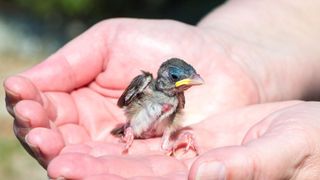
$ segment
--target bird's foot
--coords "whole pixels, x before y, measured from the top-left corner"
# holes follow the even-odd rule
[[[183,153],[181,154],[185,154],[189,152],[189,150],[192,150],[195,154],[197,156],[199,154],[198,147],[196,143],[195,139],[192,133],[187,131],[185,132],[180,133],[176,141],[174,142],[172,147],[170,151],[167,152],[171,154],[169,155],[175,155],[177,150],[181,150],[179,149],[183,148]]]
[[[133,129],[131,127],[127,127],[125,130],[124,135],[121,140],[125,143],[125,147],[122,153],[124,154],[128,153],[128,151],[132,144],[134,139]]]

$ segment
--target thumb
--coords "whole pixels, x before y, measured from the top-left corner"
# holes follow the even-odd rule
[[[289,179],[292,177],[300,176],[297,169],[301,168],[308,158],[310,158],[311,151],[304,134],[295,131],[292,129],[298,129],[291,126],[286,127],[282,124],[273,128],[273,129],[259,137],[246,137],[244,144],[237,146],[231,146],[215,149],[203,154],[193,164],[190,170],[189,179],[268,179]],[[249,136],[256,133],[248,132]],[[254,127],[251,131],[255,131]]]
[[[190,171],[189,178],[190,180],[197,179],[205,180],[207,179],[213,180],[236,179],[253,179],[254,162],[252,157],[248,156],[249,152],[244,147],[238,146],[234,146],[232,147],[226,147],[213,150],[206,153],[199,157],[193,164]]]

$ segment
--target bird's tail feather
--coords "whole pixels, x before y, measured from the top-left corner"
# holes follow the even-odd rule
[[[126,126],[125,124],[120,124],[122,125],[119,125],[112,130],[111,131],[110,133],[115,136],[118,137],[123,137],[124,135],[125,130]]]

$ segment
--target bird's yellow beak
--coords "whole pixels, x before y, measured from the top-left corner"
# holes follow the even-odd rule
[[[190,78],[183,79],[179,81],[178,80],[175,84],[175,87],[179,87],[183,85],[193,86],[194,85],[200,85],[204,83],[204,80],[200,77],[201,76],[197,74],[195,75]]]

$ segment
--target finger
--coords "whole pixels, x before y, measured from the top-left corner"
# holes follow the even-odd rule
[[[41,63],[35,66],[21,75],[29,78],[42,91],[69,91],[87,84],[93,80],[106,66],[107,54],[108,54],[107,45],[108,40],[112,32],[109,32],[106,26],[106,23],[99,23],[70,42],[54,54]]]
[[[84,143],[90,140],[91,140],[91,138],[88,133],[86,129],[84,127],[74,124],[64,124],[66,125],[61,125],[59,128],[59,130],[63,138],[66,145],[75,144],[79,144]]]
[[[14,110],[15,118],[13,128],[15,134],[23,146],[29,153],[29,154],[33,155],[32,151],[25,142],[25,137],[29,132],[32,128],[41,127],[49,127],[49,120],[45,111],[39,103],[31,100],[24,100],[20,102],[15,106]]]
[[[98,157],[112,155],[122,155],[123,150],[126,144],[118,142],[114,142],[88,141],[89,142],[79,143],[73,143],[71,144],[67,142],[65,144],[69,144],[63,149],[61,153],[65,154],[66,153],[79,153],[88,154],[94,157]],[[135,143],[136,147],[130,148],[129,153],[127,154],[134,155],[164,155],[164,152],[160,151],[160,142],[157,144],[159,148],[155,150],[151,149],[148,145],[148,142],[137,142]],[[64,138],[66,142],[67,141],[66,139]]]
[[[271,128],[274,132],[279,125],[283,124],[285,127],[279,126],[282,128],[288,127],[292,128],[294,127],[298,128],[297,125],[299,125],[305,128],[309,126],[316,128],[315,127],[317,126],[309,125],[307,124],[311,122],[316,118],[314,114],[319,114],[320,116],[318,109],[320,105],[316,102],[301,102],[303,103],[294,104],[290,106],[283,108],[280,109],[269,115],[269,116],[253,126],[247,133],[242,142],[242,144],[246,144],[253,140],[259,138],[270,131]],[[295,125],[294,122],[298,122]],[[300,122],[297,120],[301,120]]]
[[[33,84],[30,80],[24,77],[20,76],[14,76],[7,78],[4,82],[4,87],[6,94],[6,106],[9,113],[13,116],[14,116],[14,114],[13,109],[17,102],[21,101],[22,100],[33,100],[41,104],[43,104],[41,96],[39,91]]]
[[[71,145],[67,145],[61,150],[60,154],[76,153],[89,154],[92,148],[88,145],[84,144],[69,144]]]
[[[69,154],[63,154],[52,160],[48,167],[48,175],[52,178],[63,177],[67,179],[79,179],[90,176],[95,175],[107,173],[111,173],[117,175],[127,178],[137,176],[159,176],[167,174],[173,172],[186,172],[186,167],[178,161],[170,157],[162,156],[148,156],[144,157],[121,156],[107,156],[96,158],[88,155],[73,153]]]
[[[252,159],[249,158],[249,153],[242,148],[238,147],[230,147],[228,148],[223,148],[210,151],[202,155],[195,161],[191,167],[189,177],[190,180],[197,179],[214,179],[216,180],[231,179],[231,177],[235,179],[253,179],[252,174],[248,173],[253,170]],[[238,172],[236,168],[239,168]]]
[[[202,178],[213,179],[221,179],[225,178],[230,179],[289,179],[297,175],[297,169],[304,165],[302,164],[310,158],[313,147],[310,147],[310,143],[308,137],[306,135],[306,129],[301,128],[298,122],[302,122],[306,117],[304,114],[299,121],[295,121],[292,117],[285,115],[289,121],[283,124],[283,114],[280,116],[270,116],[274,122],[282,122],[282,123],[276,123],[268,127],[268,130],[257,136],[247,137],[242,146],[231,146],[212,150],[204,154],[196,160],[192,167],[189,175],[190,179]],[[256,134],[256,132],[248,132],[249,135]],[[264,121],[271,122],[268,118]],[[254,127],[251,131],[257,131]],[[291,110],[288,114],[292,114]],[[298,115],[293,118],[296,119]]]
[[[84,178],[86,180],[103,180],[107,179],[118,180],[126,180],[124,179],[129,180],[165,180],[165,178],[157,177],[140,177],[142,176],[137,177],[127,178],[123,178],[119,176],[108,174],[104,174],[100,175],[95,175]]]
[[[92,142],[88,143],[92,148],[89,154],[95,157],[110,155],[120,155],[122,154],[126,144],[121,142],[107,143],[96,142]],[[157,141],[158,148],[153,150],[151,146],[150,148],[150,144],[154,144],[154,142],[143,140],[136,140],[133,142],[133,146],[129,149],[128,154],[129,155],[156,155],[164,155],[164,152],[160,151],[160,143],[161,142]]]
[[[245,136],[248,132],[250,128],[259,122],[264,119],[270,114],[279,110],[296,105],[302,103],[301,101],[287,101],[285,102],[281,102],[262,104],[255,105],[249,106],[231,111],[227,113],[218,114],[208,118],[197,124],[190,126],[192,128],[195,139],[199,145],[200,149],[200,153],[214,148],[238,144],[241,144]]]
[[[4,88],[6,92],[6,106],[9,113],[14,117],[15,115],[14,108],[16,104],[20,101],[25,100],[32,100],[42,105],[46,111],[49,118],[54,120],[56,116],[56,112],[55,107],[49,99],[39,91],[39,89],[27,78],[20,76],[13,76],[8,78],[7,78],[4,83]]]
[[[84,180],[104,180],[108,179],[117,180],[122,180],[126,179],[133,180],[166,180],[170,179],[179,180],[184,180],[186,179],[186,175],[184,174],[175,173],[174,175],[173,173],[165,176],[139,176],[128,178],[123,178],[119,176],[110,174],[105,174],[95,175],[84,178]]]
[[[281,139],[267,138],[265,139],[260,139],[253,142],[246,146],[238,146],[222,148],[210,151],[202,155],[192,166],[189,178],[192,179],[266,179],[289,179],[294,176],[295,168],[306,159],[307,154],[302,150],[304,146],[298,145],[287,146],[286,142]]]
[[[46,99],[50,100],[51,107],[48,107],[47,110],[52,109],[49,111],[53,113],[50,113],[55,115],[54,117],[52,114],[50,119],[54,121],[55,126],[60,126],[64,124],[68,124],[72,123],[73,124],[77,124],[79,119],[77,107],[73,98],[70,94],[63,92],[45,92],[44,94],[46,98]]]
[[[14,109],[15,117],[15,126],[17,126],[17,128],[25,128],[44,127],[46,128],[50,126],[49,121],[50,121],[47,115],[47,113],[41,105],[41,104],[35,101],[31,100],[22,100],[16,105]]]
[[[99,142],[88,142],[86,143],[74,144],[70,144],[65,147],[60,153],[61,154],[80,153],[89,155],[94,157],[98,157],[110,155],[122,155],[123,147],[124,146],[119,145],[119,144]]]
[[[105,174],[95,175],[83,178],[85,179],[83,180],[104,180],[108,179],[117,180],[124,180],[126,179],[119,176],[110,174],[105,173],[107,174]]]
[[[98,141],[91,141],[89,140],[81,142],[77,140],[72,140],[73,143],[69,143],[71,141],[64,137],[64,140],[67,145],[66,146],[62,151],[61,153],[79,153],[88,154],[94,157],[98,157],[112,155],[122,155],[125,144],[118,141],[121,141],[119,140],[114,142]],[[134,156],[141,155],[162,155],[166,154],[160,149],[160,140],[154,140],[150,139],[152,140],[137,140],[134,142],[134,146],[129,149],[128,155],[136,155]],[[74,134],[70,139],[73,139],[73,136],[74,136],[74,139],[79,139],[77,133]],[[63,136],[67,136],[62,133],[65,131],[60,129],[61,131]],[[155,146],[152,144],[156,144],[157,148],[152,147]],[[65,129],[66,132],[71,132],[69,130]]]
[[[56,131],[44,128],[33,128],[28,134],[25,138],[25,141],[30,149],[32,150],[33,154],[42,166],[46,167],[49,162],[56,156],[58,155],[64,146],[64,143],[62,138],[60,134]]]

